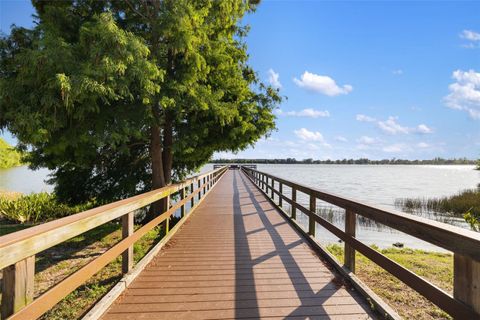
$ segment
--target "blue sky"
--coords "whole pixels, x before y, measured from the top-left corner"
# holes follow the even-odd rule
[[[277,111],[277,130],[251,148],[236,154],[220,153],[215,157],[266,158],[305,158],[328,159],[368,157],[373,159],[390,158],[429,159],[438,156],[448,158],[457,157],[478,158],[480,154],[480,16],[480,2],[382,1],[367,2],[299,1],[263,1],[257,11],[245,19],[252,26],[247,41],[252,65],[262,79],[280,87],[281,95],[288,97]],[[25,26],[31,25],[33,9],[28,1],[1,1],[0,6],[0,25],[3,32],[8,32],[10,23]]]

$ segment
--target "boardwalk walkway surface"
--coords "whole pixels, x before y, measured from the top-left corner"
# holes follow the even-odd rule
[[[155,258],[151,264],[143,271],[104,315],[103,319],[231,319],[237,318],[266,319],[370,319],[376,317],[371,312],[366,301],[357,293],[342,285],[342,281],[316,254],[309,246],[307,242],[272,205],[244,174],[237,170],[230,170],[223,177],[192,215]]]

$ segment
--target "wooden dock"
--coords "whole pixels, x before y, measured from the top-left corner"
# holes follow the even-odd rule
[[[83,320],[117,319],[355,319],[385,318],[399,320],[400,316],[355,275],[356,251],[397,278],[447,313],[454,319],[480,319],[480,233],[350,199],[279,177],[243,165],[239,166],[223,166],[174,184],[0,237],[0,267],[3,271],[0,318],[11,320],[38,319],[120,255],[122,277],[109,292],[84,315]],[[453,293],[447,292],[361,241],[356,235],[356,222],[359,217],[370,219],[453,252]],[[122,239],[34,299],[36,256],[45,250],[111,221],[119,221],[122,226]],[[166,233],[141,260],[134,264],[134,244],[159,224]],[[314,238],[318,226],[323,226],[322,232],[329,232],[343,241],[345,255],[340,262]],[[167,209],[147,223],[134,227],[134,212],[162,199],[170,204]],[[334,225],[317,213],[319,206],[327,204],[344,210],[345,226]],[[308,221],[308,227],[299,224],[300,215]],[[180,215],[175,225],[170,225],[172,215]]]
[[[130,285],[124,293],[104,315],[103,319],[236,319],[242,318],[343,319],[368,319],[374,317],[365,299],[352,289],[346,288],[341,277],[334,272],[314,252],[304,237],[295,230],[287,220],[250,181],[245,174],[238,170],[229,170],[215,186],[208,197],[200,204],[196,211],[154,259]]]

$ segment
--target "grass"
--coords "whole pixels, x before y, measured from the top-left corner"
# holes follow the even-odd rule
[[[44,251],[36,256],[35,297],[37,297],[67,277],[110,248],[121,239],[121,224],[114,222],[110,222]],[[119,281],[121,277],[121,258],[118,257],[86,282],[66,297],[54,307],[40,318],[57,320],[64,319],[78,319]],[[134,244],[134,260],[136,264],[160,239],[160,226],[152,230]],[[24,229],[31,225],[0,225],[0,235],[6,234]]]
[[[356,275],[369,287],[404,318],[409,319],[427,320],[436,319],[451,319],[448,315],[425,298],[386,271],[381,268],[362,255],[358,253],[356,255]],[[446,291],[452,293],[453,291],[453,255],[446,253],[431,252],[406,248],[402,249],[393,248],[382,249],[373,246],[376,250],[410,270]],[[343,247],[336,244],[326,247],[339,261],[343,261]]]

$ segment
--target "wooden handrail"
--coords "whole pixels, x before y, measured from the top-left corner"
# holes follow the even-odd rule
[[[190,178],[182,182],[154,190],[129,198],[105,205],[79,213],[16,232],[0,237],[0,269],[58,244],[105,223],[120,217],[125,214],[141,208],[177,192],[194,182],[199,181],[207,176],[226,169],[221,168],[210,172]]]
[[[185,206],[189,201],[192,205],[189,212],[195,209],[202,197],[208,193],[212,185],[216,184],[227,168],[223,167],[172,185],[67,217],[7,235],[0,238],[0,268],[4,268],[4,280],[11,275],[16,287],[22,287],[27,282],[33,285],[33,279],[25,279],[25,277],[15,277],[15,268],[20,267],[23,262],[32,257],[37,253],[119,217],[130,215],[133,211],[176,193],[183,195],[181,199],[166,211],[143,226],[135,232],[131,232],[133,219],[123,219],[126,223],[123,227],[127,232],[123,233],[123,238],[120,242],[56,285],[34,301],[25,306],[25,303],[19,305],[18,301],[31,301],[25,298],[26,292],[19,293],[4,286],[2,302],[2,318],[15,319],[35,319],[39,317],[118,256],[123,254],[122,258],[130,260],[121,270],[125,273],[130,270],[133,251],[133,244],[149,231],[164,221],[169,219],[179,208],[182,212],[182,219],[186,219],[186,210]],[[198,180],[198,188],[194,190],[193,187]],[[191,190],[187,197],[185,194],[185,190]],[[32,278],[34,274],[29,274],[26,278]],[[193,202],[198,193],[197,203]],[[24,296],[17,297],[20,294]]]
[[[304,230],[305,235],[315,236],[315,223],[319,224],[345,242],[344,266],[355,272],[355,249],[359,252],[421,294],[456,319],[480,319],[480,237],[479,233],[419,217],[412,216],[392,210],[383,209],[312,188],[262,172],[248,168],[241,167],[248,177],[279,209],[284,210],[273,201],[273,194],[277,194],[278,198],[290,204],[292,209],[291,219],[295,221],[297,209],[309,216],[309,230]],[[361,215],[390,227],[454,252],[454,296],[451,295],[360,241],[355,236],[355,215]],[[315,198],[345,209],[346,213],[345,232],[323,218],[316,214]],[[297,194],[298,190],[310,197],[310,207],[306,208],[297,202]],[[288,186],[292,189],[292,200],[283,194],[282,184]],[[275,190],[273,181],[278,181],[279,190]],[[271,185],[263,182],[268,179],[272,180]]]
[[[423,240],[441,247],[450,251],[460,253],[471,257],[480,262],[480,233],[424,218],[411,215],[399,211],[382,209],[372,205],[349,199],[300,184],[266,173],[244,167],[244,169],[252,172],[256,172],[269,178],[295,189],[308,195],[313,194],[316,198],[324,201],[344,209],[349,210],[368,218]]]

